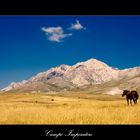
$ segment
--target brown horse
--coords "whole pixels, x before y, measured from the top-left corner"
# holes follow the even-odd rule
[[[135,105],[136,103],[137,105],[137,100],[139,96],[137,91],[134,91],[124,90],[122,96],[122,97],[126,95],[127,104],[129,105],[129,99],[132,106],[132,99]]]

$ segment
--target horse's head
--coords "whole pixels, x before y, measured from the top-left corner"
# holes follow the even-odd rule
[[[128,95],[126,94],[130,91],[126,90],[123,90],[123,92],[122,97],[126,95]]]

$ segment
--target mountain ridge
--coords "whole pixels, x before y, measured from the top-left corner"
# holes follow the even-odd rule
[[[21,90],[34,91],[38,90],[45,91],[50,91],[55,90],[53,91],[70,90],[75,88],[79,88],[86,85],[101,85],[104,83],[116,80],[117,81],[127,78],[132,78],[140,75],[140,67],[137,67],[120,70],[110,66],[103,62],[96,59],[91,58],[86,61],[82,62],[79,62],[71,66],[64,64],[62,64],[56,67],[54,67],[46,71],[38,73],[27,80],[23,80],[23,81],[17,83],[13,82],[9,85],[1,90],[2,91]],[[126,81],[124,84],[128,83]],[[116,87],[114,88],[113,86],[114,90]]]

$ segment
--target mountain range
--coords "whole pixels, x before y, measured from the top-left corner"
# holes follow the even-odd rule
[[[63,64],[59,66],[55,67],[43,72],[41,72],[27,80],[24,80],[20,82],[13,82],[9,85],[1,90],[1,91],[5,92],[10,91],[23,91],[34,92],[32,91],[41,92],[57,91],[76,90],[85,90],[98,93],[102,93],[111,94],[113,95],[122,93],[122,90],[126,89],[133,90],[140,90],[140,67],[137,67],[120,70],[116,68],[110,66],[103,62],[96,59],[90,59],[84,62],[79,62],[76,64],[72,66],[67,65]]]

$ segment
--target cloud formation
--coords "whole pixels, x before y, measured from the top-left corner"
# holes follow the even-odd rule
[[[77,20],[76,19],[76,23],[73,23],[70,28],[72,30],[77,30],[86,29],[86,28],[82,26],[80,22]]]
[[[56,26],[58,27],[42,27],[41,30],[44,31],[47,36],[47,38],[49,41],[56,42],[58,43],[63,41],[64,38],[72,36],[72,33],[64,33],[64,31],[62,27],[60,26]],[[80,22],[78,21],[80,20],[76,20],[76,22],[70,25],[72,26],[69,28],[68,29],[72,31],[73,30],[83,30],[81,29],[85,30],[86,28],[82,26]]]
[[[59,27],[46,27],[48,28],[44,27],[40,28],[43,29],[41,30],[45,32],[48,38],[48,40],[55,42],[62,42],[63,39],[67,37],[72,36],[72,33],[66,33],[68,34],[64,33],[64,32],[62,27],[58,26]]]

